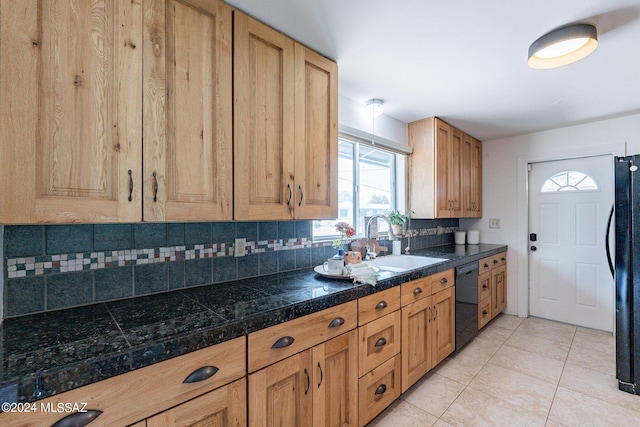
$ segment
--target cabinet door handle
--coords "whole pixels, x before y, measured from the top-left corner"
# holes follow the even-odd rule
[[[130,169],[128,170],[129,180],[129,192],[128,201],[131,202],[132,200],[132,194],[134,186],[132,175],[132,170]]]
[[[152,173],[153,181],[153,202],[157,202],[158,186],[157,175],[155,171]]]
[[[318,384],[317,385],[318,389],[320,387],[323,381],[323,370],[322,370],[320,362],[319,361],[317,365],[319,370],[320,375],[320,379]]]
[[[437,313],[437,308],[435,305],[433,308],[434,316],[433,320],[435,321],[437,319],[438,311]]]
[[[378,339],[374,345],[376,347],[382,347],[387,344],[387,340],[383,337],[382,337]]]
[[[287,205],[290,206],[292,199],[293,195],[291,185],[289,184],[287,184],[287,188],[289,192],[289,196],[287,200]]]
[[[293,337],[289,336],[284,336],[279,339],[272,345],[271,349],[276,349],[285,348],[291,345],[295,341]]]
[[[305,394],[306,396],[310,388],[310,377],[307,368],[305,368],[304,371],[304,373],[306,377],[307,382],[307,386],[305,390]]]
[[[484,289],[488,289],[488,285],[487,284],[483,284],[482,288]]]
[[[484,309],[482,313],[483,315],[484,318],[487,314],[488,316],[488,311],[485,309],[485,311]]]
[[[331,328],[342,326],[345,322],[345,319],[341,317],[338,317],[334,319],[329,323],[328,327]]]
[[[417,296],[418,295],[422,293],[424,291],[419,287],[414,289],[413,294]]]
[[[219,368],[212,366],[205,366],[200,368],[199,368],[194,371],[186,377],[183,383],[194,383],[206,380],[216,374],[219,370]]]
[[[381,301],[374,307],[377,309],[382,309],[387,308],[388,305],[386,301]]]
[[[387,390],[387,388],[386,384],[381,384],[381,385],[377,387],[374,393],[376,395],[380,395],[384,394]]]
[[[93,421],[104,412],[97,410],[88,410],[85,412],[78,412],[68,415],[54,423],[51,427],[82,427],[87,425]]]
[[[445,284],[448,283],[448,279],[445,277],[446,278],[442,278],[440,281],[441,284]]]
[[[301,206],[303,199],[303,191],[301,185],[299,185],[298,188],[300,195],[300,197],[298,205]]]
[[[429,313],[428,319],[428,323],[430,323],[432,319],[432,315],[433,316],[431,307],[428,307]]]

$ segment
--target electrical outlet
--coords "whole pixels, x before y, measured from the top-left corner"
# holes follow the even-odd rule
[[[237,238],[235,239],[234,250],[234,256],[237,257],[244,257],[246,254],[246,238]]]
[[[489,228],[498,229],[500,228],[500,219],[498,218],[492,218],[490,219],[489,220]]]

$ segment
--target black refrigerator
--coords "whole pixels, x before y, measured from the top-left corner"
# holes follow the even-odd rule
[[[616,376],[618,380],[619,389],[634,394],[640,394],[640,172],[638,168],[640,164],[640,155],[616,157],[614,161],[615,185],[615,200],[614,204],[615,220],[615,272],[616,294]]]

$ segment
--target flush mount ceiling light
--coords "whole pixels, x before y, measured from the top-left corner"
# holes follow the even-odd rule
[[[373,117],[377,117],[383,114],[383,107],[384,103],[383,100],[379,99],[371,99],[367,101],[366,100],[365,108]]]
[[[531,68],[538,69],[546,69],[560,67],[577,61],[585,57],[594,51],[598,45],[596,28],[592,25],[588,24],[576,24],[559,28],[548,33],[539,38],[529,47],[528,54],[528,64]]]

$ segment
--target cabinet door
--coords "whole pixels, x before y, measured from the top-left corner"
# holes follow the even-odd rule
[[[406,390],[432,368],[432,352],[431,348],[432,334],[431,323],[434,316],[431,296],[415,302],[403,307],[401,311],[402,321],[402,367],[401,371],[402,379],[402,393]]]
[[[463,134],[463,156],[462,165],[463,187],[463,216],[467,218],[482,217],[482,167],[481,142],[466,134]]]
[[[312,380],[312,350],[306,350],[249,375],[249,426],[311,426],[313,417],[312,410],[313,389]]]
[[[0,6],[0,101],[0,223],[65,222],[102,222],[139,221],[141,217],[141,181],[142,25],[142,10],[139,2],[99,0],[90,2],[69,0],[19,1],[3,0]]]
[[[295,217],[305,219],[337,218],[337,149],[338,145],[337,126],[337,64],[301,45],[296,43],[295,48],[295,96],[296,102],[295,155],[296,159],[295,172]]]
[[[244,378],[177,406],[169,410],[147,419],[146,427],[185,426],[218,426],[241,427],[246,426],[246,381]]]
[[[448,152],[448,198],[450,201],[450,217],[458,218],[462,216],[463,212],[462,168],[463,148],[463,134],[459,129],[452,128],[450,144]]]
[[[506,266],[504,265],[492,269],[492,278],[491,283],[492,287],[491,300],[491,309],[492,317],[496,316],[506,308]]]
[[[358,357],[357,330],[341,335],[315,347],[313,351],[313,384],[314,395],[313,402],[314,426],[332,427],[345,426],[358,426]]]
[[[201,220],[228,220],[232,219],[232,26],[232,12],[230,7],[221,2],[203,2],[195,0],[145,0],[144,18],[144,220],[149,221]]]
[[[295,187],[294,162],[294,44],[293,40],[238,11],[234,11],[234,172],[234,220],[255,220],[293,219],[297,192]]]
[[[432,323],[432,361],[434,367],[455,350],[455,305],[454,288],[451,287],[432,295],[432,308],[434,316]]]
[[[435,123],[435,164],[436,174],[435,178],[436,202],[436,218],[447,218],[451,216],[451,210],[452,206],[450,196],[451,192],[449,178],[451,174],[450,169],[450,149],[452,142],[452,126],[436,118]]]

